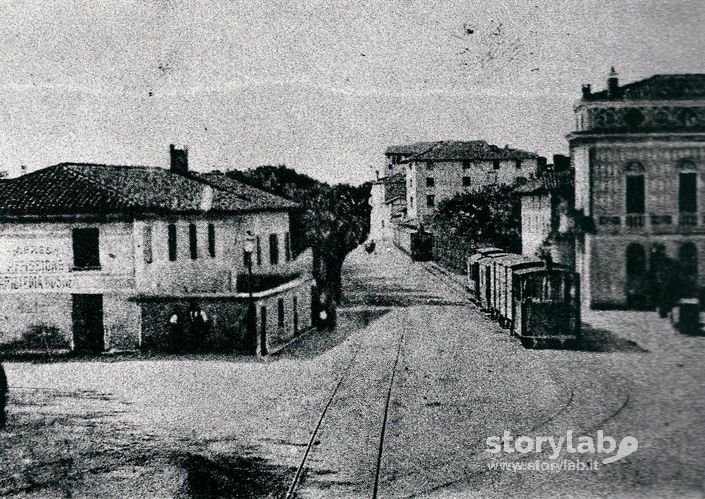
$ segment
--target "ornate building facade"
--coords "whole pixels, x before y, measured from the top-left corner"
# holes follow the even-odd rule
[[[621,87],[613,69],[604,91],[592,92],[589,85],[584,85],[582,98],[575,106],[575,131],[568,135],[572,165],[575,170],[575,208],[589,219],[595,229],[578,238],[576,245],[576,266],[581,275],[583,305],[595,308],[618,307],[639,308],[652,306],[655,287],[656,264],[652,257],[660,247],[676,262],[682,296],[697,296],[705,282],[705,74],[657,75]]]

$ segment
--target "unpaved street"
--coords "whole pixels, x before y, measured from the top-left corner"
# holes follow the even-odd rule
[[[458,286],[424,264],[414,263],[395,249],[380,248],[373,256],[360,251],[350,254],[344,272],[345,294],[338,331],[308,334],[265,362],[239,357],[169,357],[6,365],[11,387],[9,430],[2,435],[0,492],[18,497],[185,497],[209,494],[214,496],[279,497],[285,495],[300,467],[300,478],[295,494],[300,497],[371,497],[376,481],[379,497],[504,497],[513,496],[634,497],[701,496],[705,466],[705,402],[703,398],[705,339],[679,336],[654,313],[586,313],[588,341],[578,350],[527,350],[468,302]],[[486,438],[508,431],[515,436],[565,436],[569,429],[576,436],[595,436],[598,429],[618,440],[630,434],[638,439],[638,450],[627,458],[591,471],[514,471],[488,468],[494,461],[519,464],[549,458],[530,453],[488,454]],[[561,458],[577,458],[563,451]]]

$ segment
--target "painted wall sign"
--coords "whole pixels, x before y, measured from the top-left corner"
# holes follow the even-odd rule
[[[39,274],[35,275],[29,274],[18,274],[14,275],[0,275],[0,291],[29,290],[50,290],[69,289],[74,287],[74,280],[71,276],[49,275],[45,275]]]
[[[5,241],[0,250],[0,291],[46,291],[71,289],[75,287],[75,278],[69,274],[70,269],[67,254],[67,248],[63,245],[44,241],[40,242],[21,240]]]
[[[25,241],[18,241],[16,242],[11,242],[0,249],[3,257],[0,260],[0,273],[5,274],[48,273],[64,273],[70,271],[65,248],[59,245],[54,245],[43,243],[28,243]]]

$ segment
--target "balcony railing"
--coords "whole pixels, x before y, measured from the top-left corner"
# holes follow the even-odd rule
[[[645,223],[645,215],[641,214],[627,214],[625,222],[626,227],[631,228],[643,228]]]
[[[679,218],[679,226],[688,227],[697,226],[698,222],[698,218],[696,213],[687,213],[683,212],[685,213],[680,213]]]
[[[670,215],[658,215],[652,214],[650,218],[651,224],[653,226],[667,226],[673,224],[673,217]]]
[[[643,214],[609,215],[598,215],[595,219],[600,231],[607,233],[634,232],[646,233],[675,234],[683,232],[691,233],[695,231],[705,233],[705,215],[699,215],[698,213],[680,212],[682,213],[664,214],[657,213]]]

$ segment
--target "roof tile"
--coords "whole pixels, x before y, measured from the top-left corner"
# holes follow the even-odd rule
[[[45,214],[114,213],[147,211],[176,212],[196,212],[205,210],[203,203],[209,192],[213,194],[209,209],[213,211],[234,212],[291,209],[297,207],[296,203],[246,185],[222,175],[191,172],[183,176],[164,169],[151,167],[74,163],[62,163],[15,178],[0,181],[0,215]]]

